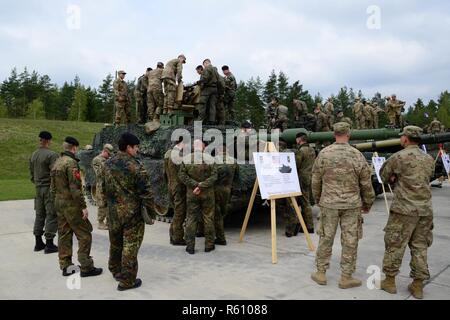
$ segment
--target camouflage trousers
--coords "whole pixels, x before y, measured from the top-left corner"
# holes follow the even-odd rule
[[[90,254],[92,242],[92,235],[91,233],[93,229],[89,220],[83,220],[81,210],[77,210],[73,207],[68,210],[58,210],[58,246],[59,262],[61,270],[72,265],[73,233],[75,235],[78,241],[78,260],[81,266],[81,271],[86,272],[90,271],[94,265],[92,258]]]
[[[122,103],[116,102],[115,107],[115,124],[119,125],[123,123],[127,124],[131,123],[131,112],[130,107],[128,103]]]
[[[163,80],[164,86],[164,96],[163,113],[165,114],[169,112],[169,110],[176,109],[175,103],[176,95],[176,85],[174,81],[174,80],[169,79],[165,79]]]
[[[221,241],[226,241],[225,235],[224,228],[224,218],[228,212],[227,208],[231,197],[231,188],[223,187],[217,187],[216,185],[215,192],[215,213],[214,224],[215,228],[216,238]]]
[[[226,112],[226,118],[229,120],[233,120],[235,119],[234,108],[234,103],[235,97],[227,94],[225,94],[224,101],[224,108]]]
[[[211,188],[207,190],[203,190],[199,196],[195,196],[192,192],[192,190],[188,190],[186,199],[187,211],[185,234],[185,240],[188,246],[195,246],[195,238],[199,222],[203,221],[204,225],[205,243],[205,247],[213,247],[215,240],[215,229],[214,225],[215,205],[215,200],[214,189]]]
[[[356,115],[355,117],[356,129],[361,130],[366,128],[366,120],[364,116],[360,115]]]
[[[141,97],[138,99],[136,99],[136,106],[137,122],[141,124],[145,124],[147,121],[147,116],[148,104],[147,97],[146,95],[142,97]]]
[[[280,120],[276,120],[274,126],[275,129],[280,129],[278,130],[283,131],[287,129],[288,127],[288,119],[278,119]]]
[[[383,262],[383,271],[386,275],[395,277],[399,272],[407,244],[411,252],[410,268],[411,267],[410,277],[414,279],[423,280],[428,280],[430,277],[427,261],[427,250],[432,245],[433,239],[432,228],[433,230],[433,215],[423,217],[415,216],[408,216],[391,212],[385,230],[385,252]]]
[[[313,229],[314,225],[312,212],[312,208],[310,202],[309,191],[301,196],[296,198],[298,204],[301,209],[301,214],[307,228],[309,229]],[[285,212],[285,231],[289,233],[293,234],[298,224],[300,223],[298,219],[297,215],[295,211],[292,207],[288,201],[289,206]],[[306,189],[301,189],[304,190]]]
[[[360,208],[354,209],[344,209],[340,210],[321,207],[320,210],[321,211],[318,229],[317,233],[320,237],[318,248],[316,254],[316,265],[318,271],[325,272],[329,267],[332,254],[332,249],[338,225],[340,223],[341,233],[341,243],[342,247],[341,260],[341,269],[343,274],[350,276],[355,272],[356,266],[358,243],[362,236],[362,224],[363,220],[361,215]]]
[[[108,265],[109,269],[112,274],[120,274],[120,286],[127,288],[133,286],[137,277],[138,267],[138,263],[137,256],[143,240],[145,229],[145,224],[141,215],[136,215],[126,222],[120,221],[115,210],[109,210],[109,236],[110,242],[109,261]]]
[[[149,90],[147,99],[148,103],[148,110],[147,117],[149,121],[151,121],[156,118],[161,114],[164,104],[164,95],[162,91],[160,90]]]
[[[95,198],[98,209],[97,213],[97,221],[100,222],[105,222],[106,224],[108,210],[107,205],[107,203],[105,199],[105,195],[103,194],[102,185],[97,183],[96,187]]]
[[[220,96],[217,101],[216,108],[216,123],[219,125],[225,125],[226,116],[225,113],[225,107],[222,96],[221,98]]]
[[[184,239],[184,229],[183,225],[186,219],[186,190],[185,186],[179,185],[172,191],[170,191],[171,202],[173,203],[174,211],[172,222],[169,229],[169,233],[171,241],[178,242]]]
[[[217,114],[216,115],[217,100],[218,96],[217,95],[217,87],[206,87],[201,90],[200,102],[198,108],[199,113],[198,120],[201,121],[208,121],[214,123],[216,122],[216,118]]]
[[[36,216],[34,224],[33,233],[36,236],[40,236],[44,235],[46,239],[52,239],[55,237],[57,230],[57,216],[50,198],[50,186],[43,186],[41,187],[36,187],[36,195],[34,205]],[[43,232],[45,227],[45,233]]]

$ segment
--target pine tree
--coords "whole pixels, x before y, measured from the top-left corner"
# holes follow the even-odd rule
[[[263,97],[265,103],[270,103],[271,99],[274,97],[278,97],[277,81],[277,77],[274,70],[272,70],[268,80],[264,86]]]
[[[113,78],[111,74],[108,74],[102,83],[98,90],[98,95],[101,103],[101,107],[99,109],[98,121],[107,123],[112,121],[114,109],[114,99],[113,82]]]
[[[281,71],[280,70],[277,81],[277,85],[278,97],[281,104],[286,105],[290,102],[288,101],[289,95],[289,84],[288,77]]]

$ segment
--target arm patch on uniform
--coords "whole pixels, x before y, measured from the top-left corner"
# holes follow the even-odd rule
[[[74,168],[73,171],[73,175],[74,179],[79,180],[77,181],[81,181],[81,177],[80,172],[78,169]]]

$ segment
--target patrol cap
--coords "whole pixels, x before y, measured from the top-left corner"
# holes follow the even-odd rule
[[[119,73],[117,74],[125,74],[127,73],[123,70],[121,70],[117,72]]]
[[[334,133],[338,135],[344,135],[349,133],[351,128],[350,124],[349,124],[346,122],[341,122],[334,124],[333,129],[334,129]]]
[[[106,144],[103,146],[103,150],[105,150],[109,152],[110,153],[114,152],[114,147],[110,144]]]
[[[66,137],[64,141],[69,144],[75,146],[79,147],[79,143],[77,139],[73,137],[69,136],[67,137]]]
[[[420,136],[423,132],[423,131],[420,127],[414,126],[405,126],[403,130],[399,135],[400,136],[405,136],[413,138],[420,138]]]
[[[41,131],[39,134],[39,138],[46,140],[51,140],[52,138],[52,136],[50,132],[46,131]]]

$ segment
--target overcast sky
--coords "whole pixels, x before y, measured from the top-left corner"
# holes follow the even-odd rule
[[[52,80],[60,84],[78,74],[84,84],[98,87],[105,75],[119,69],[126,69],[129,79],[139,77],[147,66],[155,66],[157,61],[166,62],[183,52],[187,57],[184,74],[186,82],[197,80],[195,68],[205,58],[211,58],[214,65],[228,64],[239,80],[246,80],[252,76],[259,76],[265,81],[272,69],[285,71],[291,80],[299,80],[313,94],[319,92],[325,97],[346,85],[370,95],[378,91],[385,95],[395,93],[409,104],[421,97],[427,100],[436,99],[441,91],[450,89],[450,1],[426,1],[404,0],[388,1],[342,0],[338,1],[200,0],[178,1],[68,0],[0,0],[0,80],[5,79],[14,66],[21,70],[24,66],[50,76]],[[379,11],[372,9],[373,5],[378,6]],[[76,19],[79,7],[80,20]]]

